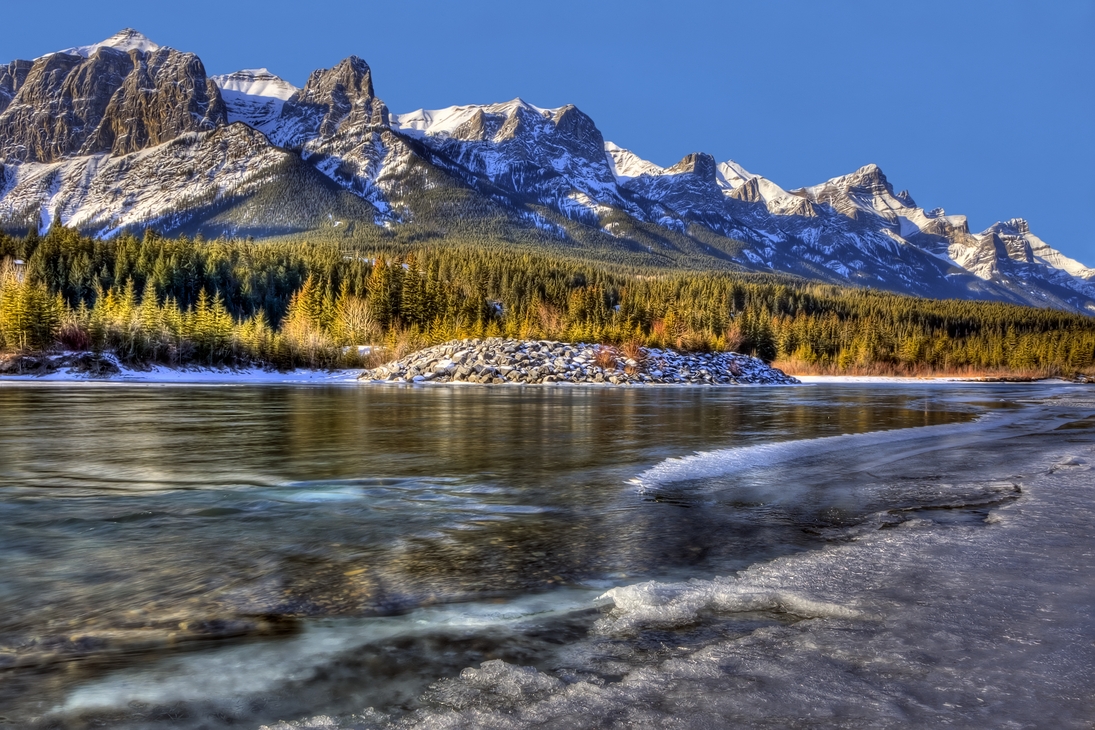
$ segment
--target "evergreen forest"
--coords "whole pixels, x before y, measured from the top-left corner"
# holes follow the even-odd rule
[[[839,287],[785,276],[643,268],[484,244],[443,243],[354,246],[348,244],[163,238],[152,232],[100,240],[57,225],[44,235],[0,236],[0,350],[7,353],[110,352],[127,363],[207,366],[328,367],[374,365],[416,348],[458,338],[498,336],[673,348],[687,351],[734,350],[755,355],[793,373],[928,374],[932,373],[1062,375],[1095,372],[1095,317],[993,302],[923,299],[873,290]],[[363,361],[360,345],[379,345]]]

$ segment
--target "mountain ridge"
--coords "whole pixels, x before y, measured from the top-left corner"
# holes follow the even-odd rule
[[[198,56],[159,45],[129,28],[101,42],[0,65],[0,228],[17,231],[63,223],[102,237],[143,228],[217,235],[285,235],[333,225],[364,223],[390,233],[422,225],[439,233],[489,208],[502,241],[518,229],[579,252],[590,245],[632,256],[703,266],[789,273],[835,283],[877,287],[924,296],[997,300],[1095,313],[1095,271],[1045,244],[1021,218],[998,222],[981,233],[971,233],[966,217],[918,207],[908,191],[896,191],[877,164],[814,185],[789,191],[729,160],[720,162],[699,150],[666,168],[606,141],[593,120],[572,104],[548,110],[520,100],[393,114],[375,92],[371,67],[356,55],[314,72],[300,89],[262,68],[208,76]],[[263,216],[279,223],[262,228]]]

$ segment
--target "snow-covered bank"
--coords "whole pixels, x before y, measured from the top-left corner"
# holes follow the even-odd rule
[[[233,384],[302,384],[355,383],[362,371],[358,369],[348,370],[321,370],[301,369],[282,371],[260,368],[170,367],[156,365],[140,368],[129,367],[110,354],[93,355],[85,354],[69,354],[47,358],[35,358],[23,368],[12,367],[6,372],[0,371],[0,384],[57,383]]]

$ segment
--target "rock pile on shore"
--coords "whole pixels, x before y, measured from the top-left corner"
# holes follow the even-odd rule
[[[490,384],[516,383],[521,384],[577,383],[625,385],[664,384],[703,385],[750,384],[795,384],[799,381],[753,357],[731,352],[683,354],[669,350],[636,348],[628,356],[615,347],[547,341],[530,341],[489,338],[455,341],[421,350],[401,359],[364,372],[360,378],[367,380],[397,382],[466,382]]]

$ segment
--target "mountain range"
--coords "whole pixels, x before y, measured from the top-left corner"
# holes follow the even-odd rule
[[[300,89],[262,68],[209,77],[198,56],[158,45],[129,28],[103,42],[0,65],[0,229],[20,233],[60,223],[103,238],[151,227],[164,234],[267,237],[306,234],[387,236],[420,241],[470,230],[478,239],[562,248],[572,253],[643,264],[789,273],[836,284],[867,286],[923,296],[998,300],[1095,314],[1095,271],[1049,247],[1020,218],[997,223],[980,233],[971,232],[964,216],[919,208],[907,191],[897,192],[875,164],[811,187],[789,190],[736,164],[698,152],[664,168],[606,141],[592,119],[573,105],[547,110],[522,101],[393,114],[375,94],[370,66],[356,56],[312,73]]]

